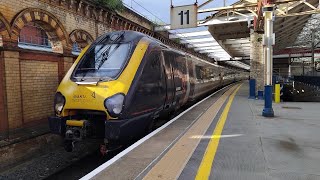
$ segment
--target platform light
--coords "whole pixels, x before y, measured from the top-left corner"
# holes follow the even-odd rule
[[[209,31],[199,31],[195,32],[181,33],[174,34],[170,34],[169,37],[170,39],[179,38],[186,38],[191,37],[202,36],[211,35]]]
[[[208,37],[204,38],[200,38],[190,39],[185,39],[180,42],[183,43],[185,44],[186,43],[194,43],[209,42],[216,42],[216,40],[212,37]]]
[[[248,70],[250,69],[250,66],[246,64],[239,61],[227,61],[226,63],[240,68]]]
[[[210,53],[209,56],[211,55],[220,56],[218,55],[223,56],[228,56],[226,55],[230,56],[228,53],[224,52],[219,52],[215,53]]]
[[[187,46],[189,47],[208,47],[221,46],[217,43],[200,43],[198,44],[191,44]]]
[[[203,50],[198,52],[201,53],[218,53],[222,52],[226,53],[225,50],[221,49],[212,49],[210,50]]]
[[[202,47],[194,48],[195,51],[208,50],[214,50],[220,48],[217,46],[213,46],[215,47],[209,46],[207,47]]]

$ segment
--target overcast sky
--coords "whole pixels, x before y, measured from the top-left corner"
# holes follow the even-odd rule
[[[170,22],[170,0],[123,0],[124,3],[128,6],[142,14],[147,17],[153,21],[160,22],[167,24],[171,23]],[[175,6],[184,5],[188,5],[192,4],[196,2],[195,0],[173,0],[173,5]],[[223,5],[223,0],[216,0],[203,7],[203,9],[215,7],[222,7]],[[212,13],[205,13],[207,14],[202,14],[198,16],[198,19],[204,19],[205,17],[210,15]],[[235,0],[226,0],[226,5],[229,5],[237,1]],[[202,3],[208,1],[206,0],[198,0],[198,5],[202,4]]]

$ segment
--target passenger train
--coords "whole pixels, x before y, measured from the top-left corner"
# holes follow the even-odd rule
[[[62,135],[65,139],[65,149],[71,152],[73,143],[88,138],[101,138],[105,144],[120,143],[150,130],[157,119],[167,118],[186,104],[194,102],[205,94],[225,85],[248,77],[248,73],[229,69],[206,61],[187,53],[168,47],[156,39],[135,31],[118,31],[102,35],[88,47],[84,49],[60,83],[55,96],[54,105],[55,116],[49,118],[50,132]]]

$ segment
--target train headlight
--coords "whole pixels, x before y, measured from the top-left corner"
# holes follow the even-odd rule
[[[124,99],[124,95],[122,94],[118,94],[111,96],[112,97],[106,99],[104,103],[105,107],[109,113],[112,117],[116,117],[122,112]]]
[[[55,96],[54,103],[54,109],[56,113],[57,114],[61,114],[62,111],[66,101],[64,96],[59,92],[57,92]]]

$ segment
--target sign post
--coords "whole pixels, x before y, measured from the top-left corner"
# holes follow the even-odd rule
[[[179,6],[173,7],[172,5],[170,13],[171,19],[171,28],[169,29],[173,29],[192,28],[197,27],[197,4],[193,4],[191,5]]]

